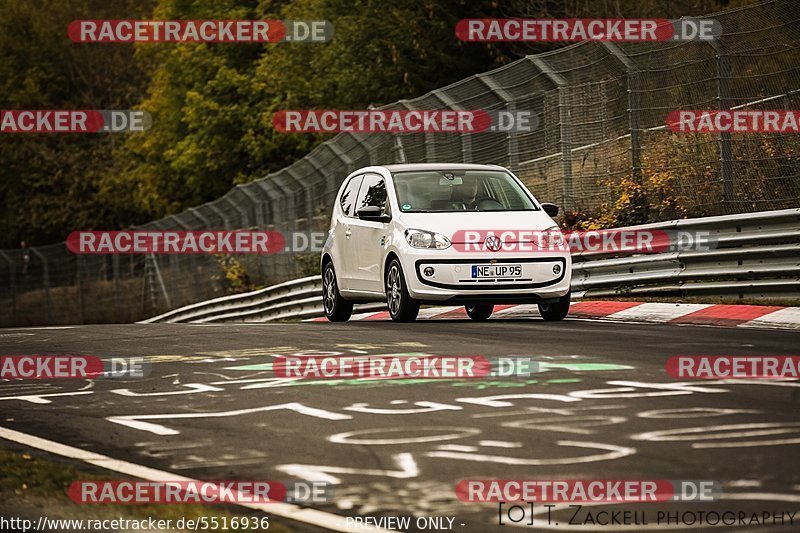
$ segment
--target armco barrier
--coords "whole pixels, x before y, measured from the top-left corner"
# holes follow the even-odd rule
[[[578,298],[635,296],[702,296],[747,299],[800,299],[800,208],[744,214],[680,220],[623,228],[630,230],[647,230],[708,231],[718,246],[710,251],[682,251],[652,254],[613,255],[607,252],[581,252],[573,256],[573,296]],[[143,322],[259,322],[286,319],[300,319],[322,315],[321,294],[321,280],[317,275],[291,281],[249,293],[219,298],[183,307],[149,319]],[[386,306],[380,303],[357,306],[357,311],[381,309]]]

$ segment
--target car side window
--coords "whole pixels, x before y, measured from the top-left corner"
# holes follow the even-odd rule
[[[355,215],[362,207],[374,206],[379,207],[383,213],[385,210],[387,197],[386,184],[384,178],[378,175],[372,174],[367,174],[364,177],[356,203]]]
[[[344,215],[352,217],[355,216],[355,210],[353,207],[361,184],[363,176],[356,176],[351,178],[342,193],[340,200],[340,204]]]

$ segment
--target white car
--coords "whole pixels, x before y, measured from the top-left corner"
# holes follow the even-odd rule
[[[485,320],[491,315],[496,304],[536,303],[544,320],[561,320],[567,315],[570,301],[571,259],[567,246],[522,246],[525,234],[542,233],[564,240],[553,218],[559,210],[554,204],[540,204],[513,173],[497,165],[437,164],[369,166],[352,173],[345,179],[336,197],[329,233],[321,255],[324,311],[329,321],[346,321],[351,317],[354,302],[387,301],[391,319],[403,322],[416,320],[420,305],[464,305],[468,316],[475,320]]]

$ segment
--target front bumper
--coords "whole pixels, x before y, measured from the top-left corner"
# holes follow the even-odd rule
[[[509,256],[500,254],[466,254],[449,250],[434,252],[422,250],[405,253],[401,259],[409,292],[414,298],[424,302],[461,304],[480,303],[550,303],[569,293],[571,278],[571,258],[569,253],[526,254]],[[488,264],[507,265],[520,265],[523,273],[518,278],[482,279],[472,277],[472,266]],[[433,268],[433,275],[425,275],[426,268]]]

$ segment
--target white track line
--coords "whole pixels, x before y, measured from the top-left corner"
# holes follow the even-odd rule
[[[643,304],[608,315],[604,317],[605,319],[616,320],[641,320],[649,322],[667,322],[706,308],[711,304],[685,304],[663,303],[643,303]]]
[[[70,329],[74,329],[78,326],[39,326],[35,327],[25,327],[5,328],[12,330],[59,330]]]
[[[50,453],[78,460],[109,470],[146,480],[163,482],[174,481],[197,482],[198,480],[116,459],[110,457],[13,430],[0,426],[0,438],[21,444]],[[345,532],[350,531],[346,526],[345,517],[330,513],[301,507],[286,503],[237,503],[236,505],[253,509],[284,518],[329,529],[335,531]],[[394,530],[387,530],[359,525],[359,529],[365,529],[376,532],[389,532]]]

